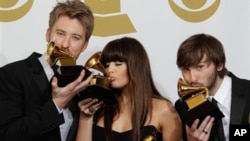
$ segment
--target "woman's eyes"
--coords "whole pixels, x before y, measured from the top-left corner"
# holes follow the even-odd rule
[[[107,62],[105,65],[105,68],[109,67],[110,63]]]
[[[121,61],[116,61],[112,62],[107,62],[105,66],[108,67],[109,67],[111,63],[114,63],[114,65],[119,66],[123,64],[125,62]]]
[[[121,65],[125,62],[120,61],[116,61],[115,64],[116,65]]]

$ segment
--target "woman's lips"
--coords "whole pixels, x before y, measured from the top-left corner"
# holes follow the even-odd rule
[[[113,77],[109,77],[109,79],[111,82],[115,80],[115,78]]]

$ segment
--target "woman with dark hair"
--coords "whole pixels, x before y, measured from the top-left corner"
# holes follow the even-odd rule
[[[102,52],[100,60],[107,72],[111,83],[111,87],[116,93],[117,104],[111,105],[106,105],[96,99],[85,99],[79,102],[79,106],[81,111],[77,137],[77,141],[92,141],[103,141],[107,140],[111,141],[129,141],[127,140],[138,141],[142,140],[149,141],[155,140],[158,141],[180,141],[182,137],[182,130],[181,121],[178,114],[170,101],[162,96],[155,86],[153,80],[148,56],[142,44],[136,39],[128,37],[124,37],[122,38],[113,40],[106,45]],[[90,110],[89,107],[94,107],[95,110]]]

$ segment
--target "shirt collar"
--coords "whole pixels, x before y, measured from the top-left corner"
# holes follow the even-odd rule
[[[47,57],[45,52],[41,57],[38,58],[41,63],[42,66],[44,70],[49,81],[51,81],[49,80],[53,77],[54,73],[51,67],[47,61]]]
[[[230,77],[226,75],[226,77],[225,75],[221,85],[213,97],[214,97],[215,100],[222,105],[223,105],[224,102],[227,97],[227,95],[228,97],[231,91],[231,87],[232,81]]]

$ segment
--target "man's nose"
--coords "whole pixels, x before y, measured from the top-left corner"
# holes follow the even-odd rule
[[[196,82],[197,82],[197,75],[195,71],[191,70],[190,70],[186,77],[186,81],[187,80],[189,84]]]
[[[64,50],[68,49],[70,45],[70,42],[68,38],[66,36],[61,42],[60,47]]]

